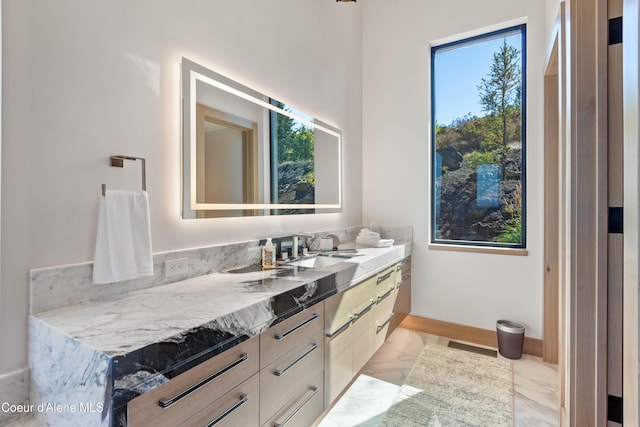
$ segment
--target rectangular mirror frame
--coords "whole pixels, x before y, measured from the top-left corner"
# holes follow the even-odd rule
[[[258,92],[192,61],[182,57],[182,118],[183,138],[182,145],[183,167],[182,171],[183,183],[182,189],[183,219],[192,219],[197,218],[197,211],[205,210],[244,210],[304,209],[325,210],[329,212],[335,212],[341,209],[342,201],[342,134],[340,130],[316,119],[312,122],[291,112],[282,109],[268,102],[269,98]],[[198,203],[196,199],[196,168],[191,166],[196,164],[196,80],[201,81],[272,111],[288,116],[312,128],[320,130],[337,138],[339,163],[337,172],[338,176],[338,199],[336,204],[284,204],[262,203]]]

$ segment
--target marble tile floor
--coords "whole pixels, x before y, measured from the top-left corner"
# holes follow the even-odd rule
[[[376,427],[384,416],[385,411],[390,407],[397,391],[410,371],[426,343],[433,343],[447,346],[449,339],[401,328],[398,328],[365,366],[356,380],[320,423],[318,427]],[[556,365],[544,363],[541,358],[525,355],[521,359],[514,362],[514,417],[515,427],[539,427],[558,426],[558,373]]]
[[[8,424],[7,427],[40,427],[38,422],[35,416],[28,416],[19,419],[13,422]]]
[[[447,346],[449,339],[402,328],[398,328],[365,366],[356,380],[320,423],[318,427],[373,427],[377,426],[392,403],[397,391],[404,381],[427,342]],[[522,359],[514,361],[514,411],[515,427],[549,427],[558,426],[558,377],[557,366],[542,362],[541,358],[523,355]],[[34,418],[29,417],[10,423],[7,427],[39,427]]]

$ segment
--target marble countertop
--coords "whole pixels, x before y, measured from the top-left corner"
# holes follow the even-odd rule
[[[357,248],[359,255],[327,268],[310,268],[283,266],[273,270],[237,272],[220,272],[169,284],[136,291],[106,301],[93,301],[44,312],[33,316],[98,351],[111,356],[123,355],[152,344],[177,336],[200,326],[207,325],[235,336],[256,329],[266,329],[281,313],[274,313],[272,301],[275,297],[298,290],[298,296],[291,296],[300,306],[312,294],[314,303],[357,282],[408,255],[410,251],[410,244],[398,244],[388,248]],[[320,289],[317,283],[331,276],[335,277],[332,284]]]
[[[300,271],[296,276],[284,274],[282,269],[242,273],[215,273],[169,284],[137,291],[106,301],[89,302],[37,314],[36,317],[100,352],[113,356],[124,354],[179,334],[233,313],[253,308],[253,328],[270,320],[272,316],[260,308],[272,297],[316,280],[327,275],[327,271],[312,270]],[[228,328],[238,329],[235,325],[228,325]]]

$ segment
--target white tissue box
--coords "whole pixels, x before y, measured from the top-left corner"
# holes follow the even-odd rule
[[[320,241],[320,250],[323,251],[328,251],[333,250],[333,239],[331,238],[321,238]]]

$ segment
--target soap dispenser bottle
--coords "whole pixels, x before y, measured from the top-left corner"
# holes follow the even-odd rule
[[[262,249],[262,265],[263,269],[271,269],[275,268],[276,264],[276,250],[272,242],[272,238],[267,238],[266,242]]]

